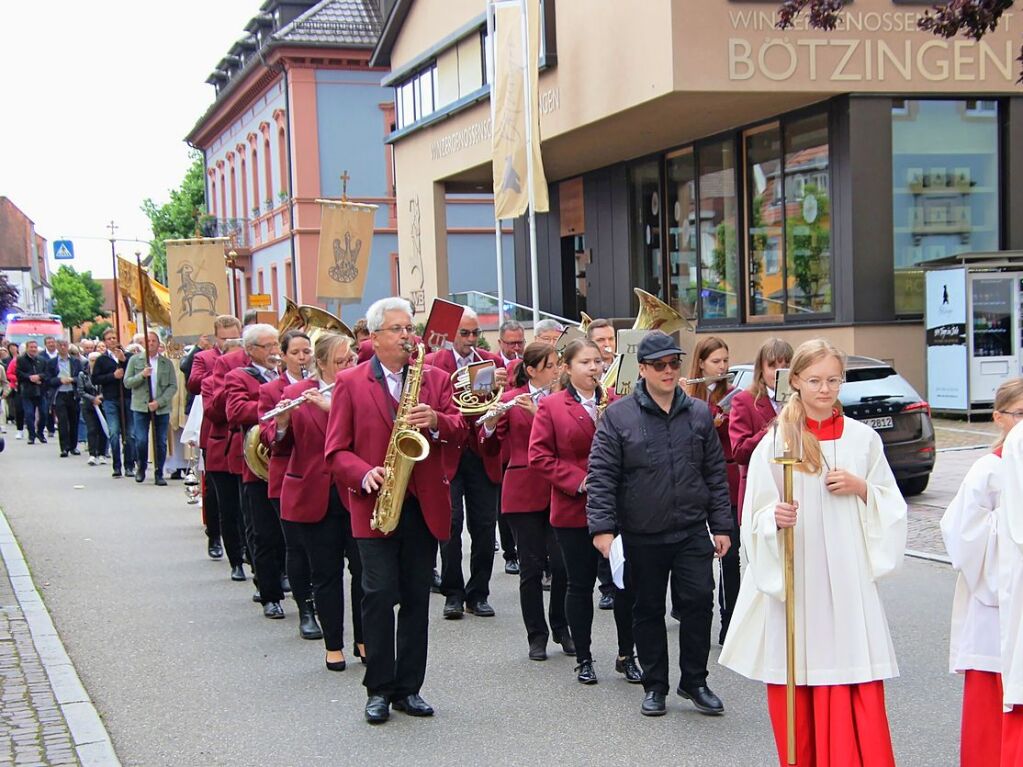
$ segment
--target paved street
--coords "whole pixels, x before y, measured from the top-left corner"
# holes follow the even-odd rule
[[[573,682],[572,659],[559,655],[544,663],[529,662],[517,606],[516,579],[501,573],[493,576],[495,620],[440,621],[441,597],[434,597],[430,664],[424,696],[439,710],[433,721],[412,720],[398,714],[383,728],[370,728],[362,720],[363,691],[359,666],[337,675],[324,670],[322,644],[298,640],[294,606],[285,621],[267,621],[249,600],[252,586],[230,582],[226,564],[207,560],[196,507],[186,506],[180,482],[163,489],[110,478],[106,467],[89,468],[82,459],[57,459],[55,449],[11,441],[0,460],[8,480],[0,488],[0,501],[26,553],[34,577],[70,655],[108,729],[124,765],[351,764],[392,760],[400,764],[520,764],[525,759],[568,765],[613,761],[654,764],[732,765],[739,753],[747,765],[771,765],[772,748],[761,686],[712,664],[710,684],[723,696],[729,713],[719,720],[702,717],[673,697],[667,718],[647,721],[637,714],[641,693],[612,673],[613,623],[609,613],[597,613],[595,643],[601,684],[587,689]],[[883,586],[903,675],[887,687],[898,764],[925,767],[952,763],[957,737],[960,681],[945,673],[948,611],[954,575],[943,565],[909,558],[903,570]]]

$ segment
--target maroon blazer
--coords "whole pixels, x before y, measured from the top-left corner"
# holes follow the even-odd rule
[[[326,515],[329,503],[331,477],[324,451],[328,414],[312,404],[306,404],[292,411],[289,427],[280,443],[290,452],[281,495],[281,518],[291,522],[312,524],[321,521]],[[284,388],[284,398],[297,399],[304,391],[318,387],[318,382],[313,379],[308,379]],[[347,490],[341,493],[342,499],[348,500]]]
[[[343,499],[350,490],[350,507],[353,535],[358,538],[383,538],[383,534],[370,528],[370,524],[377,493],[364,493],[361,482],[370,469],[383,465],[393,425],[392,406],[375,373],[376,364],[372,361],[344,371],[336,381],[326,432],[325,455],[334,481]],[[423,432],[431,446],[429,456],[416,464],[413,469],[408,492],[418,499],[428,529],[438,541],[448,540],[451,529],[451,503],[449,481],[442,450],[446,444],[459,449],[468,434],[466,424],[454,405],[449,377],[435,368],[424,365],[420,402],[431,405],[438,415],[437,440],[427,431]]]
[[[540,473],[530,466],[528,458],[530,439],[535,417],[521,407],[515,406],[499,419],[494,435],[485,441],[500,444],[502,456],[507,456],[502,488],[501,513],[517,513],[541,511],[547,509],[551,502],[551,484]],[[507,402],[522,394],[529,394],[529,384],[505,392],[501,402]]]
[[[239,349],[218,358],[213,367],[213,373],[204,380],[202,391],[203,395],[204,419],[209,416],[212,422],[209,440],[210,452],[215,453],[216,464],[212,467],[207,459],[207,469],[227,472],[237,475],[242,475],[243,454],[242,435],[228,420],[226,412],[226,378],[229,372],[237,368],[248,366],[252,362],[244,350]]]
[[[263,480],[253,473],[244,459],[244,440],[249,428],[258,425],[259,414],[258,409],[260,387],[266,383],[263,378],[252,375],[246,367],[239,367],[227,372],[224,382],[225,415],[233,434],[237,434],[239,440],[238,447],[242,480],[243,483],[262,482]]]
[[[569,388],[541,399],[533,425],[528,450],[528,462],[530,467],[551,484],[551,526],[561,528],[587,528],[586,505],[586,494],[577,491],[586,477],[590,450],[596,426],[587,411],[575,398]],[[616,398],[611,392],[610,402]]]
[[[270,451],[268,466],[268,498],[278,500],[281,496],[281,489],[290,453],[290,447],[286,450],[276,440],[276,422],[272,420],[260,424],[260,440]],[[260,417],[275,407],[283,398],[283,392],[291,383],[286,374],[282,374],[276,380],[260,385],[257,410]]]
[[[723,415],[722,423],[716,429],[726,462],[726,467],[730,502],[734,508],[738,504],[740,477],[740,470],[733,458],[729,428],[730,420],[729,413],[724,412],[719,405],[708,401],[708,405],[711,415],[716,419],[719,415]],[[725,392],[726,396],[734,387],[729,387]]]
[[[751,392],[743,390],[731,399],[731,408],[728,426],[732,459],[739,469],[739,481],[737,491],[737,502],[740,522],[749,463],[753,452],[768,430],[770,424],[776,417],[773,405],[766,395],[755,400]]]
[[[212,348],[202,351],[195,355],[189,378],[186,383],[186,388],[189,393],[198,396],[202,394],[202,385],[204,380],[212,374],[212,370],[216,361],[222,354],[216,346]],[[201,448],[206,449],[211,425],[204,413],[204,417],[201,424],[199,444]],[[204,407],[206,402],[204,398]]]

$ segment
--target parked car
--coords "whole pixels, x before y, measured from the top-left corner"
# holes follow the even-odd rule
[[[929,405],[903,377],[889,364],[877,359],[860,356],[850,356],[847,362],[846,381],[840,389],[839,400],[846,415],[874,428],[881,437],[887,458],[903,494],[907,496],[920,494],[926,489],[935,461],[935,437]],[[753,364],[740,364],[730,367],[735,374],[733,385],[739,388],[748,388],[752,380]]]

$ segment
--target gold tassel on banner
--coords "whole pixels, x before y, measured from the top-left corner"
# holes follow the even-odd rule
[[[316,294],[322,299],[361,300],[369,266],[377,205],[348,202],[346,187],[342,199],[338,201],[323,199],[316,200],[321,204],[321,220],[319,241]],[[342,177],[346,186],[347,175]]]
[[[225,264],[224,248],[228,238],[197,238],[199,239],[166,240],[168,286],[173,305],[171,312],[171,329],[175,338],[184,343],[195,342],[200,335],[211,333],[214,317],[223,314],[231,314],[229,290]]]

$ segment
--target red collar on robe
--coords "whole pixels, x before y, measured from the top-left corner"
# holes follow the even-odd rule
[[[842,436],[844,429],[844,418],[840,411],[836,408],[830,417],[821,421],[817,421],[808,417],[806,419],[806,424],[811,433],[820,441],[838,440]]]
[[[1000,458],[1002,457],[1002,451],[1003,449],[1001,445],[993,450],[993,454]]]

